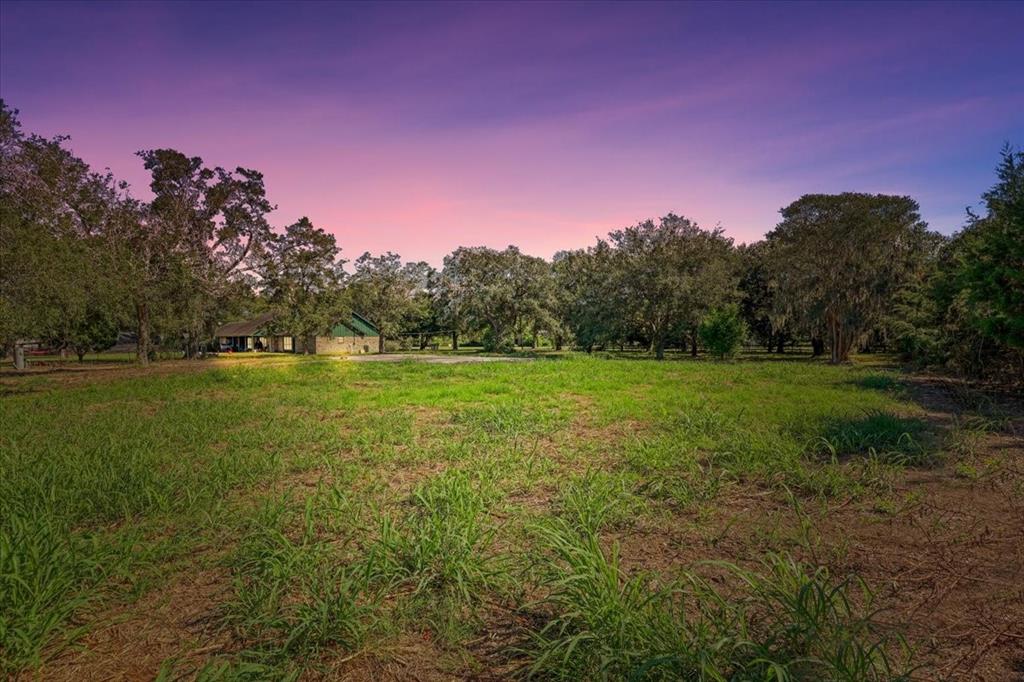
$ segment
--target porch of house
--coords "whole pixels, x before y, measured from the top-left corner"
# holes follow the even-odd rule
[[[220,352],[268,352],[287,353],[294,352],[295,345],[294,338],[290,336],[223,336],[218,339]]]

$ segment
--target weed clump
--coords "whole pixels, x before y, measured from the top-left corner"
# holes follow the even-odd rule
[[[316,538],[315,527],[308,513],[304,519],[299,519],[284,497],[267,501],[229,560],[233,576],[233,595],[224,607],[225,620],[245,648],[240,657],[243,662],[275,669],[288,669],[314,659],[327,649],[349,652],[357,650],[376,622],[378,597],[371,587],[372,564],[367,562],[344,563],[330,543]]]
[[[646,574],[628,575],[621,567],[617,545],[605,551],[597,535],[561,521],[542,526],[538,532],[548,552],[539,587],[548,593],[536,606],[551,616],[531,633],[520,653],[525,657],[523,672],[529,676],[558,679],[707,680],[895,680],[908,678],[889,651],[902,647],[902,641],[881,631],[869,609],[871,594],[855,579],[835,579],[824,568],[812,569],[782,554],[768,554],[759,570],[747,570],[731,564],[717,564],[726,573],[728,587],[722,587],[690,571],[666,583]]]
[[[584,475],[572,480],[563,487],[558,504],[558,508],[563,518],[581,531],[595,533],[609,526],[622,526],[642,507],[642,500],[632,492],[636,484],[632,477],[617,475],[592,469]]]
[[[861,453],[884,462],[906,465],[919,465],[933,463],[928,449],[923,446],[921,439],[925,426],[922,420],[902,417],[884,411],[872,411],[859,418],[845,419],[834,419],[827,423],[823,435],[818,438],[812,450],[817,455],[826,455],[833,459]]]
[[[484,514],[496,498],[498,492],[489,481],[476,478],[463,471],[455,470],[440,475],[419,486],[410,497],[411,510],[405,518],[396,520],[386,515],[382,519],[379,537],[371,550],[377,564],[374,570],[376,579],[393,586],[404,585],[410,588],[413,595],[442,592],[464,603],[472,603],[482,591],[495,584],[501,574],[496,557],[487,551],[497,530]]]

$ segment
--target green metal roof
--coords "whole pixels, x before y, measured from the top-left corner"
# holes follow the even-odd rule
[[[379,332],[375,326],[357,313],[353,313],[349,323],[339,323],[332,328],[332,335],[337,337],[378,336]]]
[[[235,322],[223,325],[216,330],[215,336],[222,337],[270,336],[267,326],[274,317],[273,313],[266,313],[251,320]],[[338,337],[350,337],[379,336],[379,330],[365,318],[353,312],[351,319],[346,323],[338,323],[331,330],[332,335]],[[274,335],[288,335],[288,332],[274,332]]]
[[[352,313],[352,323],[357,332],[370,336],[375,336],[379,335],[379,329],[371,322],[357,313]]]

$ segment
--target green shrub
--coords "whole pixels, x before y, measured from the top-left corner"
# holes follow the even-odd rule
[[[507,332],[496,334],[493,329],[488,328],[484,335],[482,345],[483,349],[488,352],[503,353],[510,353],[515,350],[514,339],[511,333]]]
[[[741,317],[737,306],[733,305],[712,311],[701,324],[699,330],[699,335],[702,342],[709,351],[720,358],[730,357],[736,354],[740,348],[747,332],[746,326]]]

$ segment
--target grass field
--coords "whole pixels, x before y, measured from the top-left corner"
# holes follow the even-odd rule
[[[30,679],[430,679],[534,677],[545,679],[1006,679],[1024,661],[1020,575],[1024,555],[1020,443],[1010,433],[1015,417],[975,403],[965,404],[892,369],[876,366],[833,367],[810,361],[671,362],[564,355],[525,362],[476,364],[364,363],[287,356],[158,364],[155,368],[3,375],[0,406],[0,671]]]

